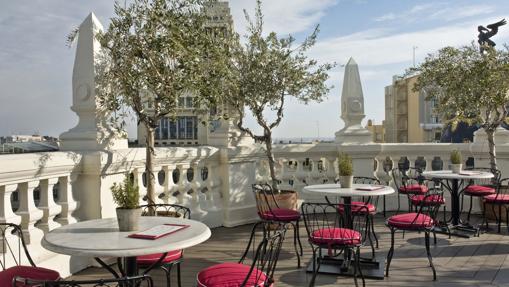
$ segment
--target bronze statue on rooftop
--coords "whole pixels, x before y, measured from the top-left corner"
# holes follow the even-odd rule
[[[481,25],[477,27],[479,32],[478,38],[478,42],[480,46],[480,52],[483,53],[487,46],[489,47],[493,47],[496,45],[495,42],[490,39],[492,37],[498,33],[498,29],[499,27],[504,25],[507,23],[505,19],[503,19],[495,23],[490,24],[485,27]]]

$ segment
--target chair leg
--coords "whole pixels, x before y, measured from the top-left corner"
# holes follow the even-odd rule
[[[372,232],[371,227],[372,222],[373,220],[372,216],[368,216],[368,220],[367,225],[368,228],[366,229],[367,237],[369,241],[370,246],[372,251],[372,259],[376,258],[375,257],[375,247],[373,243],[373,241],[371,237]]]
[[[300,253],[297,246],[298,242],[297,244],[298,238],[297,240],[298,234],[297,225],[292,222],[291,225],[293,226],[294,230],[294,246],[295,252],[297,256],[298,269],[299,268],[301,268],[300,257]]]
[[[379,247],[379,243],[378,238],[375,231],[374,226],[374,215],[371,215],[371,220],[370,218],[371,222],[371,230],[375,239],[376,245],[377,250]]]
[[[474,197],[470,196],[470,201],[469,210],[467,216],[467,222],[470,223],[470,219],[471,213],[473,206],[473,198]]]
[[[355,286],[358,287],[357,273],[359,269],[360,269],[358,263],[357,254],[355,251],[354,257],[354,272],[353,274]],[[353,250],[348,250],[348,252],[354,252]],[[347,252],[347,250],[344,251]]]
[[[394,251],[395,229],[391,228],[391,246],[388,253],[387,258],[386,271],[386,275],[384,276],[388,277],[389,275],[389,270],[390,266]]]
[[[430,236],[429,231],[425,231],[425,244],[427,255],[429,262],[431,269],[432,267],[433,275],[433,280],[436,281],[436,273],[435,268],[432,261],[432,256],[430,250]]]
[[[300,235],[300,231],[299,224],[300,220],[297,220],[296,223],[297,230],[296,228],[297,236],[297,240],[299,245],[300,251],[300,255],[303,256],[303,248],[301,242]]]
[[[499,209],[498,207],[498,213],[499,217],[498,222],[498,233],[501,233],[501,229],[502,215],[501,210],[502,212],[502,206],[500,205],[498,205]]]
[[[181,270],[180,263],[181,262],[177,263],[177,273],[178,287],[182,287],[181,282]]]
[[[396,213],[397,214],[399,214],[400,209],[401,205],[400,200],[400,195],[399,192],[397,196],[398,202],[398,207]]]
[[[355,255],[355,260],[356,268],[358,271],[361,277],[362,282],[362,286],[365,287],[365,280],[364,276],[362,272],[362,269],[360,265],[360,247],[357,247],[357,249]]]
[[[385,219],[386,217],[386,195],[383,195],[383,215]]]
[[[164,270],[166,277],[166,285],[167,287],[171,287],[171,270],[173,265],[171,264],[167,265],[161,266],[161,269]]]
[[[313,275],[309,285],[310,287],[314,286],[315,280],[320,267],[320,256],[317,257],[316,254],[316,249],[312,247],[313,251]],[[319,248],[320,247],[316,248],[319,249]]]

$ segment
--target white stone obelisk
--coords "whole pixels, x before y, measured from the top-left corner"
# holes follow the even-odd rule
[[[123,138],[114,131],[107,123],[107,112],[102,111],[97,100],[96,87],[96,69],[101,63],[99,62],[100,44],[96,38],[96,34],[104,28],[93,13],[90,13],[80,26],[78,33],[78,40],[74,64],[72,81],[73,97],[73,103],[71,109],[78,115],[79,119],[77,126],[60,135],[61,146],[60,150],[85,151],[95,151],[127,148],[127,139]]]
[[[351,57],[345,67],[343,86],[341,100],[341,117],[345,123],[345,128],[335,133],[335,143],[368,143],[372,142],[372,137],[371,132],[361,125],[362,120],[365,116],[364,111],[364,100],[358,65]]]

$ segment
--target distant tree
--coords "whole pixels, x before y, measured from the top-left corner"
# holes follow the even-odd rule
[[[433,54],[428,55],[423,63],[414,69],[410,69],[409,72],[420,74],[413,90],[418,91],[425,89],[427,93],[427,99],[434,99],[436,103],[436,112],[443,117],[446,124],[450,124],[454,131],[459,122],[465,122],[469,124],[477,124],[486,131],[489,149],[490,165],[492,169],[497,169],[494,135],[496,130],[503,122],[507,121],[509,96],[509,51],[507,46],[501,50],[497,50],[492,47],[485,47],[485,52],[481,54],[477,45],[473,44],[459,48],[446,47]]]
[[[196,110],[200,111],[202,107],[215,106],[222,92],[223,78],[227,71],[228,55],[227,50],[229,33],[217,33],[214,28],[207,24],[206,8],[215,2],[206,0],[132,0],[127,7],[117,2],[115,4],[115,14],[108,29],[98,37],[103,49],[106,63],[98,73],[99,91],[101,104],[108,109],[117,112],[114,120],[123,122],[126,108],[133,110],[140,124],[146,128],[146,162],[147,196],[149,202],[154,202],[154,133],[162,117],[174,117],[179,108],[179,97],[192,94]]]
[[[248,30],[244,43],[239,43],[232,47],[231,53],[233,64],[232,73],[229,77],[232,90],[225,102],[239,117],[237,127],[258,142],[265,143],[273,189],[277,189],[277,181],[274,165],[275,161],[272,150],[272,132],[282,121],[285,101],[288,97],[292,97],[304,103],[311,101],[321,101],[326,95],[330,89],[325,82],[329,77],[327,73],[335,64],[318,64],[316,60],[310,59],[304,54],[315,44],[318,32],[318,25],[311,35],[304,40],[299,46],[294,47],[295,39],[291,36],[279,38],[274,31],[263,36],[263,17],[261,7],[261,1],[257,0],[255,20],[251,20],[248,14],[244,9],[245,18],[248,23]],[[257,134],[244,124],[246,109],[250,111],[263,131],[263,134]]]

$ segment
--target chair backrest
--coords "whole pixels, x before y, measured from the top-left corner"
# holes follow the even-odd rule
[[[45,281],[35,280],[18,277],[15,278],[12,283],[12,287],[16,287],[20,286],[27,287],[79,287],[83,286],[94,287],[150,287],[154,286],[152,278],[148,275],[142,275],[140,276],[111,279],[77,280],[71,281],[60,280],[58,281]]]
[[[509,178],[502,178],[504,179],[500,179],[497,188],[496,186],[497,193],[496,198],[497,198],[501,195],[509,194]]]
[[[490,172],[494,174],[494,178],[482,179],[478,179],[472,180],[468,183],[471,184],[482,185],[486,186],[497,187],[499,184],[501,180],[501,171],[497,169],[494,170],[490,168],[486,167],[471,167],[469,168],[465,168],[465,170],[470,170],[479,171]]]
[[[189,208],[181,205],[175,204],[147,204],[139,206],[142,208],[142,216],[158,216],[175,217],[179,217],[183,218],[190,219],[191,215],[191,212]]]
[[[430,216],[434,221],[433,225],[437,224],[436,220],[438,220],[438,214],[439,210],[442,205],[440,204],[424,204],[427,202],[445,202],[443,191],[440,187],[435,188],[430,188],[428,192],[424,196],[420,202],[422,203],[417,206],[417,214],[413,222],[415,222],[420,214],[424,214]]]
[[[22,262],[26,260],[31,266],[35,266],[34,262],[31,257],[29,253],[25,242],[23,236],[22,230],[20,226],[15,224],[9,223],[0,223],[0,240],[1,244],[0,247],[1,257],[0,264],[3,270],[10,267],[14,264],[15,265],[27,265]]]
[[[422,175],[422,170],[417,168],[409,168],[405,169],[395,168],[391,171],[393,181],[397,190],[399,190],[401,186],[402,187],[414,184],[419,184],[423,182],[424,181],[424,177]]]
[[[264,183],[252,184],[252,189],[255,197],[258,214],[262,215],[263,214],[267,214],[268,212],[272,213],[272,208],[279,208],[279,207],[272,188],[269,184]]]
[[[252,259],[251,266],[249,272],[241,286],[253,286],[246,284],[254,282],[261,283],[263,280],[263,286],[272,286],[274,282],[274,274],[283,241],[286,233],[287,227],[285,223],[273,224],[263,221],[255,224],[252,230],[249,242],[242,256],[238,262],[243,264],[247,257]],[[264,275],[266,279],[262,279]]]
[[[314,203],[303,203],[301,206],[302,215],[309,240],[310,238],[315,237],[321,233],[327,233],[332,228],[345,228],[354,230],[358,232],[362,235],[362,242],[369,239],[368,221],[369,211],[367,206],[363,206],[346,204]],[[348,218],[346,210],[354,210],[356,211],[354,217],[350,211],[350,215]]]

